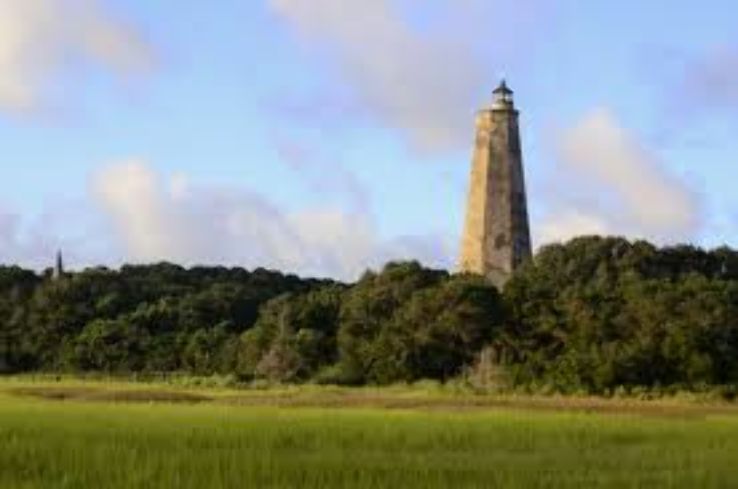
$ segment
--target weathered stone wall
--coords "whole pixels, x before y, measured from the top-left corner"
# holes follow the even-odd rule
[[[510,105],[481,111],[476,119],[476,135],[465,224],[461,247],[460,270],[485,275],[495,286],[502,287],[516,267],[531,257],[531,246],[517,111]]]

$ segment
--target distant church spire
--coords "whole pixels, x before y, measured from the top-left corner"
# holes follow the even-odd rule
[[[62,251],[58,249],[57,253],[55,266],[53,274],[53,278],[56,280],[63,278],[65,274],[64,268]]]
[[[459,267],[462,271],[485,275],[489,281],[501,289],[516,268],[531,257],[531,247],[521,147],[517,111],[514,104],[513,93],[503,79],[500,84],[493,92],[492,106],[479,112],[476,121],[476,140],[474,149],[465,225],[462,241]]]

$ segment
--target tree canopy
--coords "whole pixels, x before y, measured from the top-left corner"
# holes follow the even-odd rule
[[[607,237],[584,237],[542,248],[532,260],[517,271],[502,292],[478,277],[425,268],[417,262],[390,263],[378,272],[369,271],[354,284],[301,278],[272,271],[214,267],[184,268],[170,264],[89,269],[57,279],[16,267],[0,267],[0,372],[58,371],[123,373],[142,372],[185,372],[201,375],[228,373],[243,379],[265,379],[282,382],[388,383],[429,378],[443,381],[461,375],[485,349],[494,351],[497,364],[508,372],[512,384],[547,384],[559,390],[607,391],[620,386],[694,386],[738,384],[738,252],[724,247],[708,251],[691,246],[657,247],[646,242]]]

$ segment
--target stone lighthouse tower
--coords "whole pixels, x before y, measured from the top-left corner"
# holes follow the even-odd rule
[[[492,106],[479,112],[476,119],[476,134],[465,224],[461,246],[460,271],[485,275],[491,283],[501,288],[520,264],[531,257],[531,245],[517,111],[513,101],[513,93],[503,80],[498,88],[493,91],[494,98]]]

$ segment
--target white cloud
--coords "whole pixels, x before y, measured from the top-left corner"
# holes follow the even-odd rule
[[[589,113],[574,127],[564,133],[561,142],[561,159],[563,163],[558,169],[556,186],[560,191],[550,199],[550,210],[540,229],[539,242],[544,243],[551,239],[561,240],[581,234],[604,233],[619,234],[662,241],[692,239],[701,226],[700,203],[695,193],[682,181],[668,172],[656,155],[646,150],[631,133],[623,128],[609,111],[601,109]]]
[[[319,209],[290,213],[282,210],[260,195],[241,189],[212,188],[193,185],[180,173],[169,179],[163,179],[144,162],[134,160],[116,164],[97,174],[92,183],[92,190],[125,246],[128,259],[145,262],[163,260],[185,263],[230,264],[250,267],[268,267],[310,275],[331,276],[352,280],[368,267],[380,266],[388,259],[417,258],[431,265],[445,265],[444,258],[449,255],[439,240],[429,237],[417,237],[413,239],[381,240],[370,217],[357,213],[346,213],[333,209]]]
[[[366,109],[390,127],[406,131],[417,149],[432,150],[465,147],[470,140],[473,112],[494,83],[495,68],[499,69],[511,59],[513,50],[518,50],[535,35],[535,30],[523,40],[519,35],[539,3],[535,0],[512,2],[505,0],[446,0],[429,3],[415,0],[269,0],[270,8],[312,46],[319,46],[336,59],[344,77]]]
[[[174,260],[182,257],[184,252],[191,245],[180,227],[173,203],[181,196],[179,190],[161,188],[157,176],[141,162],[132,160],[112,167],[97,175],[93,183],[93,192],[113,219],[126,242],[126,246],[135,258],[147,259],[166,250]],[[172,186],[181,182],[181,176],[177,176]]]
[[[585,235],[607,235],[611,233],[609,226],[605,219],[601,216],[591,213],[584,212],[571,208],[569,209],[561,209],[556,215],[552,216],[540,223],[536,234],[537,242],[543,244],[561,242],[566,241],[572,237]]]
[[[25,111],[37,109],[45,103],[49,92],[58,75],[66,73],[71,65],[80,62],[105,69],[121,77],[148,69],[152,62],[152,53],[150,48],[138,33],[130,26],[111,15],[100,0],[0,0],[0,108],[13,111]]]
[[[78,216],[76,210],[70,209],[65,203],[55,202],[53,207],[38,215],[24,215],[8,207],[0,208],[0,264],[25,266],[37,269],[42,269],[52,266],[56,251],[62,249],[74,256],[80,240],[75,234],[75,226]],[[93,248],[86,251],[94,252]],[[62,237],[65,231],[67,236]]]

